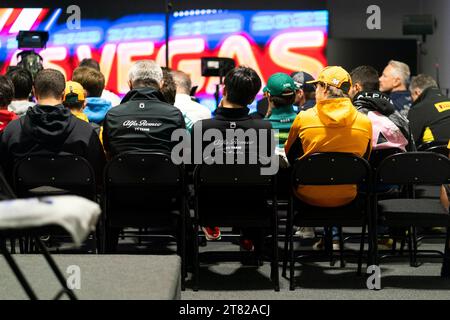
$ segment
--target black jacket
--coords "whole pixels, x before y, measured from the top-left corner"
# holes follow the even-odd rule
[[[272,127],[269,121],[254,119],[248,114],[250,110],[246,107],[237,109],[225,108],[216,108],[215,118],[198,121],[191,130],[192,141],[191,146],[193,162],[198,164],[200,157],[195,158],[195,144],[202,142],[202,151],[213,142],[217,152],[223,152],[224,156],[223,161],[226,162],[226,154],[233,153],[236,157],[240,154],[246,154],[246,163],[249,159],[248,155],[252,154],[252,146],[255,146],[256,155],[258,159],[269,157],[273,154],[275,146],[273,135],[271,131]],[[227,130],[235,134],[237,129],[242,129],[244,133],[249,129],[254,129],[253,132],[256,133],[256,141],[251,135],[243,141],[239,140],[239,137],[227,139]],[[222,135],[223,139],[214,138],[213,141],[203,141],[204,133],[210,129],[218,129]],[[265,140],[267,147],[265,150],[258,149],[262,141],[258,141],[261,128],[265,130],[263,137]],[[211,155],[215,155],[214,151]]]
[[[125,152],[132,151],[157,151],[170,153],[173,147],[177,142],[171,142],[172,131],[181,128],[185,128],[185,124],[183,116],[179,109],[167,103],[160,91],[150,88],[140,88],[131,91],[123,98],[121,104],[109,110],[104,120],[103,139],[105,150],[112,156]]]
[[[400,130],[408,142],[407,149],[409,151],[415,151],[415,144],[411,132],[409,122],[396,108],[390,98],[386,94],[376,91],[362,91],[357,93],[353,99],[353,103],[357,110],[362,113],[367,115],[371,111],[378,112],[383,115],[389,118]]]
[[[101,177],[104,164],[105,164],[105,155],[98,136],[92,127],[88,123],[77,118],[71,114],[70,110],[61,105],[53,106],[36,105],[28,110],[25,116],[11,122],[4,130],[1,141],[1,162],[7,176],[11,175],[13,167],[16,161],[28,155],[65,154],[72,154],[84,157],[92,166],[97,176],[97,180]]]
[[[431,140],[425,141],[426,142],[431,142],[436,141],[448,143],[450,136],[450,100],[440,92],[439,88],[431,87],[423,91],[422,93],[414,103],[409,111],[408,118],[410,122],[411,131],[417,146],[424,143],[423,138],[428,127],[430,129],[432,136]]]

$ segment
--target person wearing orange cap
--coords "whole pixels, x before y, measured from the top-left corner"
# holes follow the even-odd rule
[[[358,156],[368,159],[371,151],[372,127],[370,119],[365,115],[357,111],[348,96],[352,83],[351,78],[347,71],[338,66],[331,66],[323,69],[316,80],[307,82],[316,86],[316,106],[298,114],[291,128],[285,146],[286,155],[290,164],[313,153],[336,152],[352,153]],[[302,185],[295,190],[296,196],[302,201],[310,205],[321,207],[337,207],[346,205],[353,201],[357,194],[357,185],[315,186]],[[323,249],[323,240],[314,245],[314,249]]]
[[[73,115],[80,119],[84,121],[89,122],[87,116],[83,112],[83,108],[84,110],[86,104],[85,99],[85,93],[84,89],[80,83],[73,81],[67,81],[66,84],[63,101],[64,106],[69,109]]]
[[[352,85],[351,78],[347,71],[337,65],[324,68],[316,80],[308,82],[316,85],[316,104],[313,108],[300,112],[292,125],[285,147],[287,158],[292,165],[296,160],[317,152],[344,152],[353,153],[367,159],[371,150],[372,128],[371,122],[367,116],[358,112],[347,95]],[[350,185],[342,186],[300,186],[296,191],[297,197],[311,205],[323,207],[333,207],[345,205],[351,202],[356,196],[356,186]]]
[[[63,105],[70,110],[73,115],[79,119],[89,123],[88,117],[83,111],[86,105],[86,96],[85,91],[83,87],[80,83],[73,81],[68,81],[65,88],[63,101]],[[102,127],[96,123],[90,122],[91,125],[97,133],[103,146],[102,133]]]

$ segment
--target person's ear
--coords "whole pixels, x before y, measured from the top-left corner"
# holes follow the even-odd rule
[[[133,91],[133,88],[131,80],[128,80],[128,85],[131,91],[132,89]]]
[[[355,91],[355,93],[362,91],[362,88],[359,83],[355,83],[354,87]]]

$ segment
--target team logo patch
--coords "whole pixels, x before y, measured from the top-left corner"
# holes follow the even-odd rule
[[[439,112],[443,112],[449,110],[450,110],[450,101],[443,101],[445,102],[436,103],[435,106],[438,111]]]

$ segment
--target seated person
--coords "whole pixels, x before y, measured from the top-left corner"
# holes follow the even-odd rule
[[[450,138],[450,100],[444,95],[440,91],[435,80],[427,75],[421,74],[412,78],[410,86],[411,95],[413,100],[413,104],[408,115],[408,120],[410,121],[411,131],[417,147],[423,144],[436,142],[443,143],[447,143]]]
[[[18,118],[14,112],[8,111],[8,107],[10,104],[14,96],[14,87],[12,82],[5,76],[0,75],[0,132],[2,132],[9,123],[14,120]]]
[[[358,156],[368,159],[371,150],[372,128],[370,120],[364,115],[356,110],[348,97],[348,93],[352,85],[351,77],[342,67],[331,66],[322,70],[317,79],[311,83],[316,83],[316,106],[305,111],[299,113],[292,126],[285,147],[288,160],[292,164],[297,160],[317,152],[341,152],[352,153]],[[316,186],[300,185],[295,192],[297,197],[308,205],[323,207],[337,207],[346,205],[352,202],[357,194],[357,186],[353,185],[323,186]],[[315,248],[323,248],[323,241],[316,244]]]
[[[73,71],[72,81],[80,83],[86,92],[86,105],[83,112],[87,115],[89,122],[99,124],[97,125],[102,125],[106,114],[112,107],[111,102],[101,97],[103,91],[105,86],[105,78],[101,72],[91,68],[85,67],[78,67]]]
[[[19,67],[10,67],[7,72],[6,76],[11,80],[14,86],[14,97],[9,106],[8,105],[8,110],[13,112],[19,116],[24,115],[29,108],[35,105],[35,103],[30,101],[30,97],[32,89],[33,81],[31,73],[27,70],[23,68]]]
[[[255,157],[259,160],[261,156],[270,156],[273,154],[274,144],[270,121],[256,119],[252,119],[249,114],[249,109],[247,106],[253,102],[261,87],[261,80],[258,75],[253,69],[245,67],[238,67],[231,70],[225,77],[224,84],[223,98],[212,119],[201,120],[196,122],[192,129],[192,149],[195,150],[195,143],[202,142],[202,152],[212,141],[203,141],[202,137],[207,130],[212,129],[216,129],[220,131],[223,137],[238,130],[255,130],[259,133],[257,136],[263,135],[267,146],[267,150],[260,150],[256,147],[256,154],[251,151],[249,145],[253,145],[258,146],[258,141],[255,141],[250,137],[248,141],[242,141],[237,137],[231,141],[225,139],[220,143],[214,143],[215,147],[215,154],[222,153],[224,156],[231,153],[234,156],[238,154],[246,155],[246,162],[251,156]],[[250,228],[242,231],[244,234],[241,243],[242,247],[247,250],[253,250],[253,244],[258,238],[256,230]],[[219,227],[203,226],[203,230],[207,239],[212,240],[220,238],[221,233]],[[246,194],[242,194],[239,199],[234,199],[235,203],[245,203],[252,198],[251,189]],[[265,204],[257,203],[252,203],[248,210],[256,210],[258,213]],[[224,211],[225,205],[220,208]]]
[[[11,173],[16,161],[29,155],[56,154],[71,154],[83,157],[90,163],[96,173],[97,181],[102,181],[102,175],[105,162],[105,156],[98,136],[92,127],[87,123],[75,117],[62,103],[65,87],[65,79],[61,72],[51,69],[46,69],[39,72],[36,77],[33,89],[37,102],[36,106],[28,109],[27,113],[19,119],[13,120],[2,133],[0,159],[5,172]]]
[[[83,111],[86,105],[85,95],[85,91],[82,86],[78,83],[73,81],[67,81],[63,101],[64,106],[69,109],[74,116],[86,122],[89,122],[87,115]],[[99,136],[101,142],[102,144],[102,132],[103,128],[99,125],[94,122],[90,122],[91,125],[95,130]]]
[[[408,120],[397,111],[388,96],[378,91],[379,83],[379,78],[378,73],[372,66],[359,66],[351,72],[352,82],[352,86],[349,92],[349,95],[358,111],[368,116],[372,123],[373,134],[372,141],[372,150],[395,149],[403,151],[414,151],[414,142],[411,135]]]

